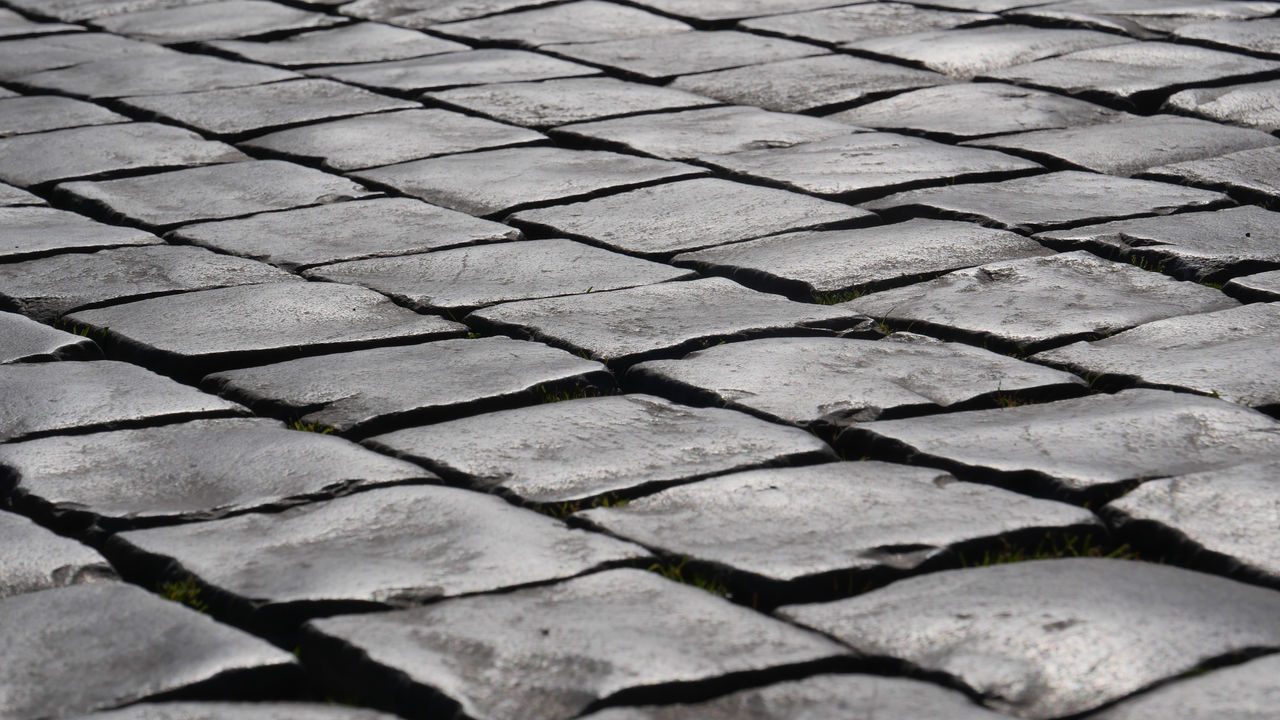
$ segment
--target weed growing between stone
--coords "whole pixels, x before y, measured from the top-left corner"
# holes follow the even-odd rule
[[[292,420],[287,425],[288,429],[297,431],[317,433],[318,434],[332,434],[335,430],[333,427],[319,423],[311,422],[305,422],[301,420]]]
[[[866,291],[853,290],[848,291],[825,293],[815,293],[811,294],[812,301],[817,304],[832,305],[848,302],[863,296]]]
[[[600,390],[592,386],[558,389],[549,389],[539,384],[533,391],[539,403],[544,404],[561,402],[571,400],[598,397],[602,395]]]
[[[599,507],[608,507],[619,508],[628,505],[632,500],[625,499],[616,493],[609,494],[591,499],[542,505],[535,509],[544,514],[562,520],[579,511]]]
[[[984,552],[981,558],[968,558],[962,553],[958,557],[961,567],[977,567],[1049,559],[1081,557],[1114,559],[1139,561],[1144,559],[1126,543],[1112,549],[1093,540],[1093,535],[1057,537],[1048,534],[1032,549],[1027,546],[1016,545],[1004,540],[1000,549]]]
[[[202,589],[198,582],[192,577],[188,577],[182,580],[162,583],[159,588],[160,595],[166,599],[185,605],[199,612],[208,612],[208,604],[202,598]]]
[[[671,562],[665,562],[655,563],[647,568],[649,572],[654,572],[668,579],[698,588],[717,596],[729,599],[733,597],[727,584],[722,579],[693,570],[686,571],[685,567],[688,561],[686,556],[677,563]]]

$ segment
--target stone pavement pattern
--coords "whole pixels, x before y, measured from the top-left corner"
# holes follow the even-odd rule
[[[1230,0],[0,0],[0,720],[570,720],[820,719],[1257,720],[1280,717],[1280,1]]]

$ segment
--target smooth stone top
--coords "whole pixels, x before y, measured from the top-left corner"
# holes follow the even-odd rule
[[[1274,681],[1280,671],[1280,655],[1270,655],[1237,665],[1214,670],[1198,676],[1181,679],[1120,703],[1092,716],[1090,720],[1163,720],[1173,717],[1189,720],[1260,720],[1273,712],[1280,701],[1280,690]]]
[[[582,43],[629,39],[687,31],[693,29],[685,23],[628,6],[596,0],[577,0],[572,2],[433,26],[432,30],[445,35],[482,43],[509,43],[531,48],[557,43]]]
[[[45,206],[48,204],[44,199],[20,189],[4,183],[0,183],[0,207],[6,208],[24,206]]]
[[[0,207],[0,260],[8,262],[73,250],[91,250],[121,246],[144,246],[161,244],[162,240],[150,233],[133,228],[102,224],[75,213],[46,207],[20,206],[16,207]]]
[[[308,32],[268,41],[217,40],[208,42],[208,46],[249,61],[291,68],[319,65],[361,63],[400,60],[449,52],[466,51],[468,46],[407,29],[367,22],[360,22],[335,28]]]
[[[503,49],[479,49],[397,61],[328,66],[307,71],[345,82],[378,89],[411,92],[462,86],[594,75],[601,74],[598,69],[526,51]]]
[[[669,14],[706,22],[717,22],[735,20],[760,16],[809,10],[843,4],[843,0],[699,0],[692,2],[685,0],[638,0],[637,4],[655,9]]]
[[[549,45],[541,48],[546,52],[598,66],[610,68],[624,75],[655,81],[682,75],[753,65],[766,62],[824,54],[828,51],[818,46],[777,38],[729,30],[679,32],[619,40]]]
[[[542,4],[543,0],[358,0],[342,6],[341,13],[354,17],[380,21],[409,28],[422,29],[436,24],[498,14]]]
[[[1173,34],[1177,38],[1192,40],[1230,50],[1245,50],[1272,56],[1280,56],[1280,18],[1272,17],[1243,22],[1232,20],[1225,20],[1184,25],[1176,29]]]
[[[1280,79],[1226,87],[1190,89],[1176,93],[1167,100],[1165,107],[1169,109],[1219,122],[1239,125],[1269,132],[1280,131],[1280,100],[1276,100],[1280,92]]]
[[[0,11],[0,37],[24,37],[55,33],[74,32],[83,31],[84,28],[74,25],[59,23],[49,23],[32,21],[13,11],[5,9]]]
[[[0,599],[70,585],[116,579],[116,573],[103,557],[89,547],[69,538],[60,536],[15,513],[0,511]],[[0,624],[3,624],[3,610],[0,610]],[[7,449],[8,445],[0,445],[0,451]]]
[[[1237,297],[1253,301],[1280,301],[1280,270],[1273,270],[1267,272],[1259,273],[1233,279],[1226,284],[1225,289]]]
[[[145,55],[106,59],[25,75],[14,79],[19,85],[80,97],[99,99],[190,92],[261,84],[296,78],[296,73],[261,65],[236,62],[205,55],[174,53],[165,55],[163,60]]]
[[[162,55],[172,58],[177,53],[161,46],[104,33],[92,33],[86,32],[16,40],[0,42],[0,79],[9,80],[36,72],[70,66],[107,58],[149,55],[153,56]],[[46,10],[50,3],[46,0],[25,0],[32,3],[40,3],[42,10]]]
[[[1157,37],[1186,24],[1221,19],[1242,20],[1273,15],[1279,8],[1276,3],[1255,1],[1243,2],[1216,0],[1103,0],[1064,0],[1050,3],[1036,3],[1032,6],[1013,9],[1008,15],[1015,18],[1080,25],[1128,33],[1137,37]]]
[[[1216,157],[1168,165],[1151,169],[1143,175],[1151,178],[1213,189],[1231,191],[1253,199],[1280,200],[1280,146],[1270,146]]]
[[[189,702],[141,703],[80,717],[75,720],[396,720],[396,716],[372,710],[337,704],[310,704],[298,702]]]
[[[322,13],[310,12],[263,0],[222,0],[213,4],[183,3],[175,7],[165,7],[166,3],[154,9],[119,14],[94,20],[91,24],[101,30],[157,43],[175,44],[223,38],[246,37],[329,26],[338,23],[339,19]]]
[[[128,122],[129,118],[88,102],[57,96],[38,95],[11,97],[0,101],[0,137],[67,128]]]
[[[0,312],[0,364],[76,359],[95,359],[101,357],[101,351],[91,339],[58,330],[15,313]],[[0,264],[0,269],[7,267]]]
[[[945,29],[996,20],[997,16],[984,13],[953,12],[930,8],[922,8],[900,2],[875,2],[801,12],[789,12],[744,20],[739,23],[743,28],[829,44],[838,44],[874,38]]]

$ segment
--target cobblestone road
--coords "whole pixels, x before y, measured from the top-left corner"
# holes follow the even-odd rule
[[[1280,711],[1280,3],[1248,0],[354,0],[0,0],[0,718],[118,720],[731,720],[1266,720]]]

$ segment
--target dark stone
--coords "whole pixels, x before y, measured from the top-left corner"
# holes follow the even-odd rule
[[[1166,101],[1165,109],[1220,122],[1233,124],[1269,132],[1280,131],[1280,80],[1267,81],[1226,87],[1190,89],[1176,93]]]
[[[1173,33],[1174,37],[1217,47],[1228,50],[1245,51],[1276,57],[1280,56],[1280,18],[1266,18],[1244,22],[1233,20],[1227,20],[1186,25],[1178,28]]]
[[[1092,716],[1090,720],[1159,720],[1175,717],[1185,720],[1248,720],[1265,717],[1273,712],[1280,699],[1274,680],[1280,672],[1280,655],[1271,655],[1233,666],[1214,670],[1205,674],[1180,679],[1123,702]]]
[[[468,46],[407,29],[366,22],[361,22],[335,28],[308,32],[270,41],[219,40],[208,42],[207,46],[249,61],[291,68],[319,65],[360,63],[401,60],[443,53],[469,50]]]
[[[366,441],[372,447],[423,463],[475,488],[500,493],[528,503],[574,503],[619,492],[632,494],[722,473],[784,463],[835,460],[834,454],[826,444],[800,429],[781,427],[740,413],[719,409],[693,409],[643,394],[571,400],[497,412],[378,436]]]
[[[628,6],[594,0],[576,0],[567,3],[433,26],[432,31],[467,41],[482,43],[506,43],[531,48],[558,43],[581,43],[611,41],[688,31],[691,27],[685,23]]]
[[[1247,197],[1280,200],[1280,147],[1270,146],[1221,156],[1157,167],[1144,173],[1144,177],[1239,193]]]
[[[96,359],[101,357],[101,351],[91,339],[61,331],[14,313],[0,312],[0,364],[62,360]],[[0,269],[7,267],[0,264]]]
[[[267,211],[288,209],[372,196],[372,192],[346,178],[283,161],[264,160],[234,163],[98,182],[76,182],[59,185],[59,191],[102,211],[154,229],[165,229],[195,221],[231,218]]]
[[[0,38],[30,37],[49,34],[84,31],[81,26],[59,23],[49,23],[32,21],[17,13],[6,9],[0,9]]]
[[[322,264],[375,257],[405,255],[474,244],[521,239],[520,232],[510,227],[407,198],[374,198],[254,215],[245,218],[189,225],[171,232],[170,237],[224,252],[260,260],[291,270]]]
[[[361,708],[338,704],[309,704],[297,702],[247,702],[243,703],[221,702],[166,702],[162,703],[142,703],[78,718],[78,720],[396,720],[395,716]]]
[[[1249,301],[1280,301],[1280,270],[1274,270],[1233,279],[1227,283],[1224,289],[1236,297]]]
[[[658,10],[665,13],[708,23],[722,22],[769,15],[810,10],[844,4],[844,0],[696,0],[692,3],[687,0],[638,0],[636,4]]]
[[[320,13],[311,12],[264,0],[222,0],[218,2],[192,4],[175,7],[164,7],[95,19],[91,24],[101,30],[155,43],[174,44],[216,39],[246,37],[329,26],[339,22],[338,18]]]
[[[510,219],[559,234],[580,237],[623,252],[658,259],[677,253],[793,230],[821,228],[872,218],[865,210],[781,190],[707,178],[664,184],[568,205],[518,212]]]
[[[341,81],[377,89],[404,92],[415,92],[461,86],[595,75],[601,73],[598,69],[526,51],[503,49],[480,49],[398,61],[331,66],[309,70],[308,74],[319,74]]]
[[[933,573],[899,582],[861,596],[826,604],[789,606],[779,611],[782,616],[830,633],[863,653],[903,660],[928,672],[942,674],[981,696],[987,706],[1025,718],[1046,719],[1083,713],[1232,654],[1280,646],[1280,593],[1160,564],[1098,558],[1071,558],[1015,563]]]
[[[0,79],[9,80],[36,72],[55,69],[108,58],[118,58],[142,55],[175,57],[178,53],[150,43],[136,41],[104,33],[77,33],[47,37],[13,40],[0,42]],[[30,0],[46,4],[46,0]]]
[[[160,60],[156,57],[143,55],[101,60],[26,75],[13,79],[19,85],[73,96],[100,99],[188,92],[252,85],[296,78],[294,73],[261,65],[236,62],[204,55],[175,53]]]
[[[744,20],[739,24],[746,29],[834,45],[867,39],[946,29],[994,21],[997,16],[989,14],[953,12],[929,8],[922,8],[898,2],[878,2],[843,6],[798,13],[794,12]]]
[[[1218,0],[1203,2],[1153,2],[1149,0],[1066,0],[1010,10],[1005,16],[1021,20],[1069,24],[1131,34],[1139,38],[1158,37],[1171,32],[1184,25],[1215,20],[1245,20],[1273,15],[1277,9],[1271,2],[1233,2]]]
[[[91,103],[55,96],[8,97],[0,102],[0,137],[91,125],[101,125],[128,122],[128,118]]]
[[[323,161],[324,167],[341,172],[405,162],[433,156],[541,142],[547,138],[534,131],[440,109],[419,109],[376,114],[344,119],[275,132],[241,143],[246,148],[265,150],[297,159]]]
[[[648,361],[634,366],[625,376],[625,386],[676,395],[692,395],[726,407],[743,410],[774,421],[802,425],[875,419],[881,416],[920,414],[993,402],[999,397],[1024,393],[1072,392],[1080,389],[1084,382],[1068,374],[966,345],[941,342],[906,333],[896,333],[881,341],[846,338],[774,338],[718,345],[675,360]]]
[[[611,41],[547,45],[541,50],[574,60],[612,69],[624,75],[651,80],[662,80],[681,75],[748,66],[767,62],[826,54],[826,49],[814,45],[736,31],[690,31]]]
[[[446,419],[532,399],[534,389],[569,384],[607,384],[611,382],[602,365],[544,345],[502,338],[448,340],[409,346],[372,349],[304,359],[214,374],[205,379],[205,386],[258,407],[299,417],[302,422],[329,426],[343,432],[374,432],[389,424]],[[407,384],[406,377],[419,378]],[[432,371],[424,376],[423,367]]]
[[[46,207],[0,207],[0,261],[8,262],[71,250],[92,250],[123,246],[146,246],[160,244],[162,240],[142,230],[99,223],[77,214]]]
[[[0,711],[11,718],[60,717],[116,707],[148,698],[175,695],[274,691],[281,694],[297,684],[302,674],[295,658],[289,653],[192,610],[128,584],[111,582],[74,585],[0,600],[0,634],[7,640],[0,648],[0,665],[11,669],[0,677]]]
[[[0,510],[0,599],[54,588],[116,579],[116,573],[103,557],[87,546],[74,540],[57,535],[22,516]],[[0,453],[10,446],[0,444]],[[3,610],[0,610],[0,623],[3,623]]]
[[[308,623],[302,651],[330,661],[335,680],[360,689],[373,698],[415,698],[409,710],[487,720],[512,717],[539,720],[574,717],[599,700],[626,693],[628,697],[662,697],[664,689],[712,682],[725,676],[754,677],[776,668],[799,669],[844,656],[846,651],[836,643],[709,594],[640,570],[617,569],[547,586],[500,594],[458,598],[411,610],[321,619]]]
[[[346,4],[341,9],[342,13],[352,17],[378,21],[409,28],[422,29],[440,23],[463,20],[497,14],[545,4],[548,0],[359,0]]]

